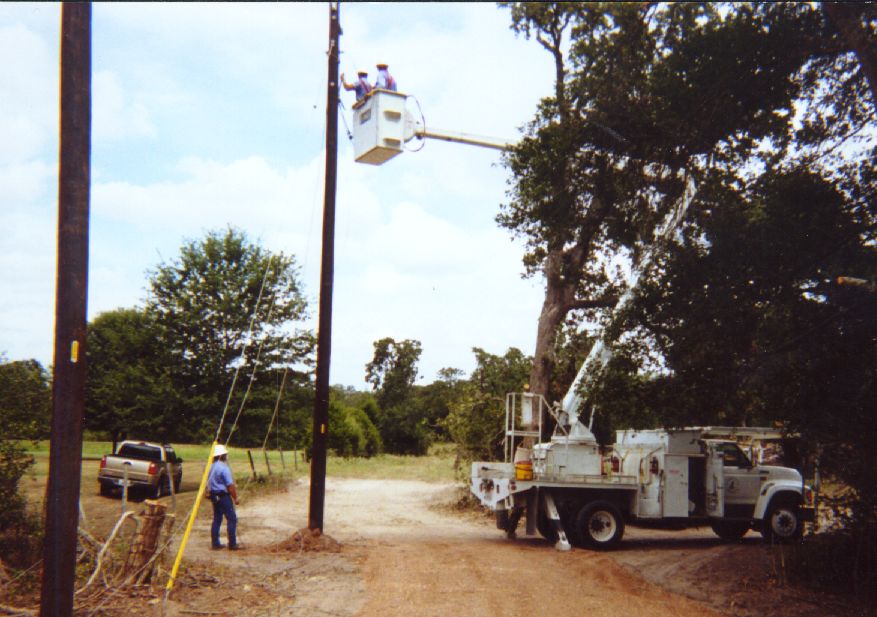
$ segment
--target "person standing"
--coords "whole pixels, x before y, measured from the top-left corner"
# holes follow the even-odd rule
[[[366,97],[371,92],[372,88],[368,81],[368,75],[367,71],[358,71],[358,80],[352,84],[348,84],[346,81],[343,72],[340,77],[343,88],[348,91],[355,90],[356,101],[359,101]]]
[[[208,476],[207,489],[209,497],[213,506],[213,520],[211,528],[212,549],[217,550],[226,547],[220,542],[219,535],[223,517],[226,519],[228,544],[228,550],[239,550],[241,546],[237,543],[236,532],[237,518],[234,505],[240,505],[232,473],[227,463],[227,448],[220,444],[215,447],[212,465]]]
[[[388,70],[388,65],[385,63],[380,63],[375,66],[378,70],[377,79],[374,88],[378,88],[393,91],[397,91],[397,87],[395,79],[390,74]]]

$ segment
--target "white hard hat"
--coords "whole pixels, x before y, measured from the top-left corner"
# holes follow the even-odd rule
[[[216,445],[214,449],[213,456],[216,457],[229,454],[227,449],[224,445],[220,444]]]

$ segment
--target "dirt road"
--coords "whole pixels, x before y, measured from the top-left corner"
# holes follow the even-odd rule
[[[505,615],[604,616],[623,614],[635,617],[718,615],[701,603],[664,590],[622,567],[611,556],[580,550],[557,552],[540,539],[530,538],[509,542],[486,518],[453,514],[446,505],[453,497],[452,487],[419,482],[329,479],[327,487],[325,531],[344,547],[338,552],[275,554],[268,548],[304,525],[307,508],[307,485],[297,484],[286,493],[262,498],[239,508],[241,537],[248,550],[231,555],[221,555],[224,566],[238,571],[261,572],[270,582],[270,592],[289,599],[285,604],[280,596],[272,601],[272,614],[287,616],[391,617],[396,616],[472,617]],[[191,560],[217,561],[217,554],[207,549],[205,523],[195,533],[198,540],[187,555]],[[259,614],[242,605],[238,614]]]

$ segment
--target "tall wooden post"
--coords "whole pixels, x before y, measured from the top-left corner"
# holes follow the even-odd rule
[[[80,485],[83,416],[86,372],[85,358],[90,174],[91,88],[91,3],[65,2],[62,6],[61,47],[58,240],[51,439],[46,504],[46,523],[43,552],[43,571],[40,613],[42,617],[67,617],[72,615]]]
[[[308,526],[310,530],[323,529],[323,522],[328,431],[328,419],[334,261],[335,207],[336,190],[339,82],[339,43],[340,37],[339,2],[330,2],[330,16],[328,66],[326,147],[326,172],[325,179],[320,299],[317,349],[316,390],[313,419],[313,434],[311,468],[311,477]]]

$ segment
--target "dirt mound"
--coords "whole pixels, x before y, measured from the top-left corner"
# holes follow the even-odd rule
[[[319,529],[311,530],[307,528],[302,528],[297,531],[289,538],[270,547],[270,552],[331,552],[336,553],[341,551],[341,544],[330,536],[323,534]]]

